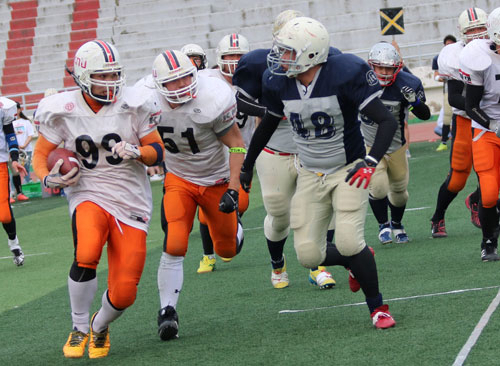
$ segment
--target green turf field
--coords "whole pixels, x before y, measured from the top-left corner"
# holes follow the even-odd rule
[[[111,325],[111,350],[108,358],[92,362],[101,365],[280,365],[430,365],[451,365],[498,292],[500,263],[481,263],[480,256],[481,233],[470,222],[464,199],[475,188],[476,178],[472,175],[466,188],[451,205],[446,217],[448,239],[431,239],[429,223],[439,187],[447,174],[449,154],[434,152],[438,143],[420,143],[411,146],[410,196],[404,221],[411,243],[403,245],[391,244],[384,246],[378,243],[376,221],[370,213],[367,218],[366,242],[375,248],[381,290],[397,323],[396,328],[380,331],[373,327],[361,292],[354,294],[349,290],[347,272],[342,267],[330,267],[338,286],[334,289],[321,291],[307,282],[308,270],[298,264],[290,237],[285,248],[291,285],[288,289],[274,290],[270,282],[270,263],[262,228],[264,213],[258,183],[254,183],[250,207],[243,219],[245,229],[245,245],[239,256],[227,264],[218,259],[216,272],[198,275],[196,271],[202,252],[200,238],[196,224],[190,239],[190,246],[184,265],[185,282],[178,306],[180,332],[178,341],[162,342],[157,335],[156,319],[159,306],[156,277],[163,236],[159,223],[161,183],[154,182],[155,211],[148,241],[148,255],[136,302],[124,315]],[[14,204],[20,242],[26,255],[24,268],[16,268],[10,259],[6,235],[2,232],[4,243],[0,248],[0,365],[48,365],[91,364],[90,359],[68,360],[63,357],[62,347],[72,326],[66,284],[73,253],[70,223],[65,198],[55,197]],[[467,358],[465,365],[500,365],[498,353],[498,334],[500,326],[500,309],[492,317]],[[100,285],[92,310],[99,309],[101,295],[106,285],[106,259],[104,254],[98,273]],[[283,310],[308,310],[294,313],[279,313]]]

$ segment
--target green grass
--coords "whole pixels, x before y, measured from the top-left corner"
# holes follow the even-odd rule
[[[337,282],[336,289],[321,291],[307,283],[308,271],[297,263],[291,236],[285,247],[291,284],[286,290],[276,290],[271,287],[269,256],[261,227],[265,215],[257,180],[253,188],[250,207],[244,217],[245,243],[242,253],[230,263],[217,262],[217,271],[199,276],[196,272],[202,251],[199,233],[196,224],[190,239],[190,244],[184,267],[185,279],[177,310],[180,318],[180,339],[161,343],[156,333],[156,318],[159,307],[156,276],[163,236],[159,223],[161,184],[154,182],[155,212],[148,240],[148,255],[136,302],[123,316],[111,325],[111,352],[107,359],[95,361],[102,365],[299,365],[318,363],[334,365],[451,365],[498,291],[496,288],[437,296],[430,296],[389,302],[398,326],[387,331],[377,331],[372,326],[366,305],[344,306],[365,301],[361,292],[355,294],[349,291],[346,271],[338,266],[330,268]],[[27,255],[24,268],[16,268],[10,259],[0,259],[0,365],[48,365],[91,364],[87,356],[79,360],[64,360],[62,348],[71,327],[70,311],[66,283],[73,252],[70,222],[65,198],[53,197],[13,205],[21,244]],[[499,263],[481,263],[479,247],[482,234],[470,222],[464,199],[476,187],[476,177],[471,175],[467,186],[450,206],[446,218],[449,238],[431,240],[429,221],[434,209],[438,190],[448,171],[448,154],[434,152],[436,144],[420,143],[411,145],[409,201],[404,223],[411,240],[410,244],[381,246],[377,238],[377,225],[372,214],[367,215],[366,242],[375,248],[381,290],[386,300],[466,289],[499,286]],[[467,359],[466,365],[498,365],[497,337],[500,326],[500,316],[496,311]],[[98,271],[99,289],[91,311],[97,310],[106,284],[106,258],[104,254]],[[283,309],[312,309],[302,313],[280,314]],[[10,256],[5,238],[5,245],[0,248],[0,257]]]

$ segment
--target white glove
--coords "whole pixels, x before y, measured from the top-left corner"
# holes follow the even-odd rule
[[[496,133],[497,137],[500,137],[500,120],[498,120],[490,119],[489,130],[493,131]]]
[[[401,89],[401,93],[402,93],[404,98],[411,104],[415,103],[417,101],[417,97],[415,91],[411,87],[407,86],[403,86]]]
[[[59,159],[54,166],[47,176],[43,179],[43,185],[47,188],[63,188],[74,185],[79,181],[81,175],[80,171],[78,167],[74,167],[65,175],[61,175],[59,171],[63,163],[63,159]]]
[[[126,160],[131,159],[136,159],[140,157],[141,155],[140,151],[137,145],[133,145],[124,141],[120,141],[119,143],[115,144],[113,148],[112,149],[112,153],[119,156],[121,158]]]

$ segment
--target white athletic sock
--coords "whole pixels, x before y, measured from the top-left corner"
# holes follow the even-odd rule
[[[163,308],[169,305],[176,308],[179,296],[183,283],[183,266],[184,256],[173,256],[163,252],[158,270],[158,286],[160,298],[161,308]]]
[[[108,291],[106,290],[102,297],[102,305],[94,319],[92,326],[94,331],[100,333],[106,329],[110,323],[117,319],[118,317],[122,315],[125,310],[119,310],[112,306],[112,304],[110,303],[107,295]]]
[[[84,333],[89,333],[89,313],[97,288],[97,277],[89,281],[81,282],[77,282],[68,277],[68,285],[71,307],[71,313],[73,324],[73,329],[76,329]]]
[[[11,251],[18,249],[21,249],[17,235],[16,235],[15,239],[12,240],[8,239],[8,244]]]

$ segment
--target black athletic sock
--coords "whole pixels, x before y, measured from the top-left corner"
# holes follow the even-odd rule
[[[328,230],[327,233],[327,243],[333,243],[334,239],[335,230],[333,228],[332,230]]]
[[[373,313],[374,310],[383,304],[382,294],[380,293],[376,296],[371,298],[367,297],[366,298],[366,302],[368,306],[371,315],[372,312]]]
[[[448,180],[446,180],[441,186],[438,194],[437,203],[436,209],[433,216],[431,220],[434,222],[438,222],[444,218],[445,212],[449,205],[457,195],[457,193],[450,192],[447,188]]]
[[[284,247],[287,237],[283,239],[278,241],[272,241],[266,238],[268,248],[271,258],[272,263],[274,263],[279,267],[274,267],[274,265],[273,264],[273,268],[279,268],[283,267],[283,253]]]
[[[391,210],[391,218],[392,222],[396,223],[401,224],[402,220],[405,210],[406,205],[401,206],[403,207],[399,207],[393,206],[389,201],[389,206]]]
[[[499,223],[499,217],[496,206],[489,208],[484,208],[481,203],[479,206],[479,218],[484,239],[485,238],[492,238],[496,235],[496,231]]]
[[[340,265],[346,267],[344,268],[349,268],[349,257],[348,257],[341,255],[337,248],[335,244],[329,243],[331,244],[327,244],[326,251],[326,255],[325,259],[321,265],[322,266],[329,266]]]
[[[21,179],[20,175],[14,175],[16,176],[12,176],[13,183],[17,194],[23,193],[22,192],[22,188]]]
[[[6,232],[10,240],[14,240],[16,236],[16,222],[13,216],[12,217],[12,221],[9,223],[4,223],[2,224],[4,229]]]
[[[379,295],[378,277],[376,265],[373,254],[366,245],[365,248],[359,253],[353,256],[349,257],[349,264],[348,266],[358,281],[367,299],[368,298],[373,298]]]
[[[480,199],[480,190],[479,186],[478,186],[475,191],[470,194],[470,203],[478,203]]]
[[[204,255],[214,255],[214,251],[213,244],[212,240],[210,236],[208,226],[204,224],[200,223],[200,233],[202,241]]]
[[[443,125],[442,130],[441,142],[444,143],[448,142],[450,130],[450,125]]]
[[[379,224],[379,225],[388,222],[388,206],[389,202],[386,196],[382,199],[376,199],[370,195],[369,196],[369,202],[372,210],[376,219]]]

